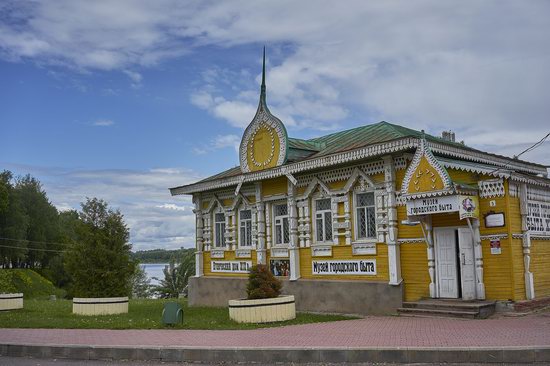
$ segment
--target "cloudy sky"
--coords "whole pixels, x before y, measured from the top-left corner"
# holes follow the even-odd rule
[[[268,101],[272,112],[283,120],[291,136],[305,138],[384,120],[437,134],[451,128],[465,144],[512,157],[550,132],[550,2],[546,1],[359,1],[199,1],[145,0],[90,1],[68,0],[46,1],[0,0],[0,167],[21,174],[31,173],[42,181],[51,200],[59,209],[78,208],[87,195],[103,198],[126,215],[135,249],[193,247],[194,221],[189,198],[169,196],[168,187],[189,183],[238,164],[236,149],[245,126],[251,121],[257,104],[261,66],[261,48],[266,44]],[[522,158],[550,165],[550,143],[546,143]]]

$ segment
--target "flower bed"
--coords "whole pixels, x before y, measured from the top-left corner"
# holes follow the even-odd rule
[[[23,293],[11,293],[9,294],[0,294],[0,311],[7,310],[22,309],[23,307]]]
[[[258,299],[246,300],[248,299],[234,300],[229,300],[229,312],[230,318],[240,323],[262,323],[282,321],[294,319],[296,317],[295,306],[295,300],[293,295],[287,295],[274,298]]]
[[[73,313],[81,315],[100,315],[117,314],[128,313],[128,297],[113,297],[109,298],[73,298]]]

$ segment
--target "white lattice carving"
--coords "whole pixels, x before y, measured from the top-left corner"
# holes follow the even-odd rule
[[[492,179],[490,180],[478,181],[479,193],[480,198],[488,198],[501,197],[505,196],[505,191],[504,184],[502,179]]]
[[[407,166],[407,161],[406,157],[402,156],[394,158],[394,166],[396,170],[401,170],[406,168]]]
[[[509,182],[509,187],[508,189],[510,197],[519,197],[519,186],[516,184],[512,182]]]
[[[298,182],[296,187],[303,187],[308,186],[315,176],[324,182],[330,182],[341,181],[346,180],[350,178],[355,168],[358,168],[368,175],[380,173],[384,171],[384,163],[382,159],[377,161],[371,162],[359,165],[351,166],[335,169],[313,174],[308,174],[296,177]]]
[[[396,194],[396,205],[399,206],[404,206],[406,205],[406,201],[401,192],[402,191],[397,191]]]
[[[550,189],[538,188],[536,188],[532,186],[528,186],[527,195],[528,200],[530,200],[542,202],[550,202]]]

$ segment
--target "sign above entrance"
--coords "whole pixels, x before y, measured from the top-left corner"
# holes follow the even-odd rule
[[[407,212],[407,216],[418,216],[432,214],[455,212],[459,211],[460,218],[461,220],[465,218],[478,218],[479,214],[478,196],[468,195],[451,195],[448,196],[425,198],[411,200],[406,202]]]
[[[416,216],[430,214],[442,213],[455,212],[459,210],[457,196],[444,196],[442,197],[438,197],[417,199],[411,200],[406,202],[407,212],[408,216]]]

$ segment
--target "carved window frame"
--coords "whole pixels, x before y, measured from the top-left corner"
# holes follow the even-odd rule
[[[334,242],[333,214],[332,209],[332,197],[317,192],[311,196],[311,215],[312,219],[310,225],[310,229],[313,233],[313,241],[312,245],[332,245]],[[317,215],[320,211],[323,215],[322,216],[323,230],[324,240],[319,240],[317,232]],[[329,200],[330,204],[329,208],[324,210],[317,210],[317,201],[321,200]],[[331,230],[331,235],[330,239],[326,239],[325,231],[326,227],[326,217],[325,213],[330,213],[329,223]]]
[[[357,189],[357,188],[353,190],[353,205],[351,210],[352,214],[354,232],[353,233],[353,243],[375,243],[378,241],[377,230],[377,210],[376,191],[374,187],[369,187],[365,189]],[[358,200],[357,196],[361,194],[367,194],[365,193],[373,194],[373,203],[375,223],[374,224],[374,236],[372,237],[359,238],[359,218],[357,214],[358,204],[357,205]],[[365,207],[371,207],[370,205]]]
[[[238,229],[237,234],[238,240],[237,240],[239,248],[248,249],[253,249],[253,244],[254,240],[253,235],[253,229],[254,219],[253,221],[254,212],[251,207],[245,205],[241,205],[237,211],[236,218],[238,215],[237,221],[237,225]],[[245,234],[249,230],[250,235],[246,237],[249,237],[250,242],[246,244],[243,243],[242,226],[245,223]],[[241,218],[241,213],[245,211],[250,211],[250,218],[244,219]],[[247,223],[249,224],[247,228]]]
[[[272,247],[278,247],[285,248],[290,245],[290,220],[288,203],[285,201],[281,201],[277,202],[273,202],[271,205],[271,209],[272,219],[271,223],[272,227]],[[288,227],[289,238],[288,242],[277,243],[277,231],[278,219],[280,219],[281,225],[281,237],[284,241],[284,229],[285,217],[286,219],[286,224]],[[276,215],[277,206],[281,206],[282,205],[287,205],[287,215]]]
[[[213,210],[212,215],[212,221],[214,229],[213,232],[213,249],[227,249],[227,238],[225,237],[226,225],[226,214],[224,209],[218,206],[217,208]],[[222,229],[221,230],[220,236],[223,245],[218,245],[218,230]],[[216,217],[221,214],[223,217],[223,221],[216,221]]]

